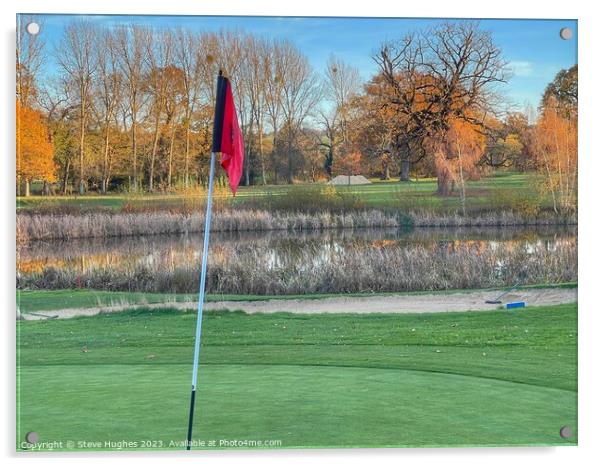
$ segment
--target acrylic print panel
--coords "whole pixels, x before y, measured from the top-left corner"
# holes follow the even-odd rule
[[[17,449],[22,451],[161,450],[572,445],[577,444],[577,22],[573,20],[480,20],[462,19],[41,15],[17,17],[17,391]]]

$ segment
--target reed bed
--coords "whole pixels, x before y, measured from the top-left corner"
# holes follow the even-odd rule
[[[292,250],[284,254],[277,254],[267,246],[243,244],[221,244],[211,246],[208,270],[208,289],[209,293],[276,295],[315,293],[422,291],[510,286],[518,281],[522,284],[546,283],[551,284],[577,280],[577,239],[558,240],[552,245],[545,242],[521,243],[455,243],[401,245],[397,243],[376,243],[371,247],[354,243],[345,246],[320,244]],[[193,266],[169,269],[138,264],[129,269],[98,267],[84,273],[71,269],[47,267],[40,272],[17,275],[17,287],[23,289],[91,288],[104,290],[182,293],[194,293],[198,288],[198,263]]]
[[[386,228],[399,228],[411,226],[429,227],[488,226],[505,227],[509,226],[575,224],[577,220],[572,216],[560,216],[542,212],[536,217],[526,217],[510,211],[483,213],[472,216],[462,216],[456,213],[434,213],[429,211],[401,212],[376,210],[305,212],[296,212],[257,210],[224,209],[215,213],[212,222],[212,231],[230,232],[283,230],[298,231],[337,229]],[[36,240],[70,240],[84,238],[95,238],[181,234],[201,232],[204,226],[204,215],[200,213],[159,211],[126,212],[93,211],[78,213],[51,213],[47,214],[22,212],[17,214],[17,237],[19,245]]]

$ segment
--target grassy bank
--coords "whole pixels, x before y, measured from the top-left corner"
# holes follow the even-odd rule
[[[204,441],[224,439],[280,440],[280,448],[350,446],[558,445],[575,443],[577,439],[562,440],[557,433],[562,424],[576,427],[576,304],[502,312],[413,315],[316,315],[209,313],[205,315],[199,400],[194,437]],[[183,449],[177,444],[185,439],[195,314],[167,311],[140,311],[58,321],[19,321],[19,405],[18,440],[34,428],[42,441],[155,440],[163,444],[146,447]]]

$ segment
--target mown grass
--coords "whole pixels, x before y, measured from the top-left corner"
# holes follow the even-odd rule
[[[576,437],[564,441],[557,433],[561,426],[570,425],[576,430],[576,363],[577,319],[576,304],[507,311],[411,315],[315,315],[219,313],[205,313],[197,411],[194,438],[205,441],[218,440],[281,440],[280,447],[522,445],[530,444],[549,445],[576,444]],[[185,439],[195,314],[172,311],[138,311],[58,321],[18,321],[19,396],[18,442],[32,429],[39,433],[41,441],[157,440],[156,448],[184,448],[178,443]]]
[[[426,178],[403,183],[395,181],[383,181],[375,180],[369,185],[339,186],[333,187],[334,192],[339,194],[341,207],[352,207],[387,209],[433,210],[443,212],[457,211],[460,207],[458,196],[442,197],[436,195],[437,183],[435,178]],[[139,208],[150,207],[170,209],[189,205],[197,198],[199,206],[204,203],[204,194],[197,192],[190,192],[186,194],[140,194],[136,195],[118,194],[101,195],[93,193],[83,196],[54,196],[50,198],[43,196],[19,197],[17,201],[17,209],[37,209],[41,210],[66,206],[76,209],[101,209],[121,210],[125,208]],[[320,199],[324,198],[320,185],[306,183],[292,185],[240,186],[235,198],[231,197],[227,191],[222,190],[218,193],[219,203],[238,207],[292,210],[315,207],[316,203],[302,205],[298,201],[309,196],[319,204]],[[535,175],[504,171],[499,171],[490,176],[477,181],[467,181],[467,210],[501,209],[513,206],[500,204],[498,195],[502,190],[521,194],[525,198],[540,201],[535,181]],[[541,200],[541,207],[550,207],[550,200],[545,198]],[[332,199],[324,199],[324,203],[331,204],[337,200],[335,195]]]

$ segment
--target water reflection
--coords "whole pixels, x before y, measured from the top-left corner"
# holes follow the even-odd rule
[[[523,248],[530,254],[543,249],[551,251],[562,245],[576,244],[576,227],[548,227],[525,228],[431,228],[402,230],[394,229],[335,230],[291,233],[284,231],[223,233],[213,233],[211,240],[211,254],[220,254],[228,244],[243,245],[251,249],[256,249],[266,255],[260,261],[270,267],[281,267],[297,260],[304,249],[311,248],[319,253],[314,259],[323,264],[328,262],[351,246],[355,248],[382,248],[421,244],[426,248],[444,250],[451,252],[468,247],[475,252],[509,246]],[[116,270],[130,270],[139,266],[146,266],[153,270],[171,271],[181,267],[193,267],[200,262],[201,234],[186,235],[79,240],[66,242],[34,242],[18,250],[17,268],[20,273],[39,272],[50,266],[59,269],[71,269],[83,273],[96,268],[108,268]]]

